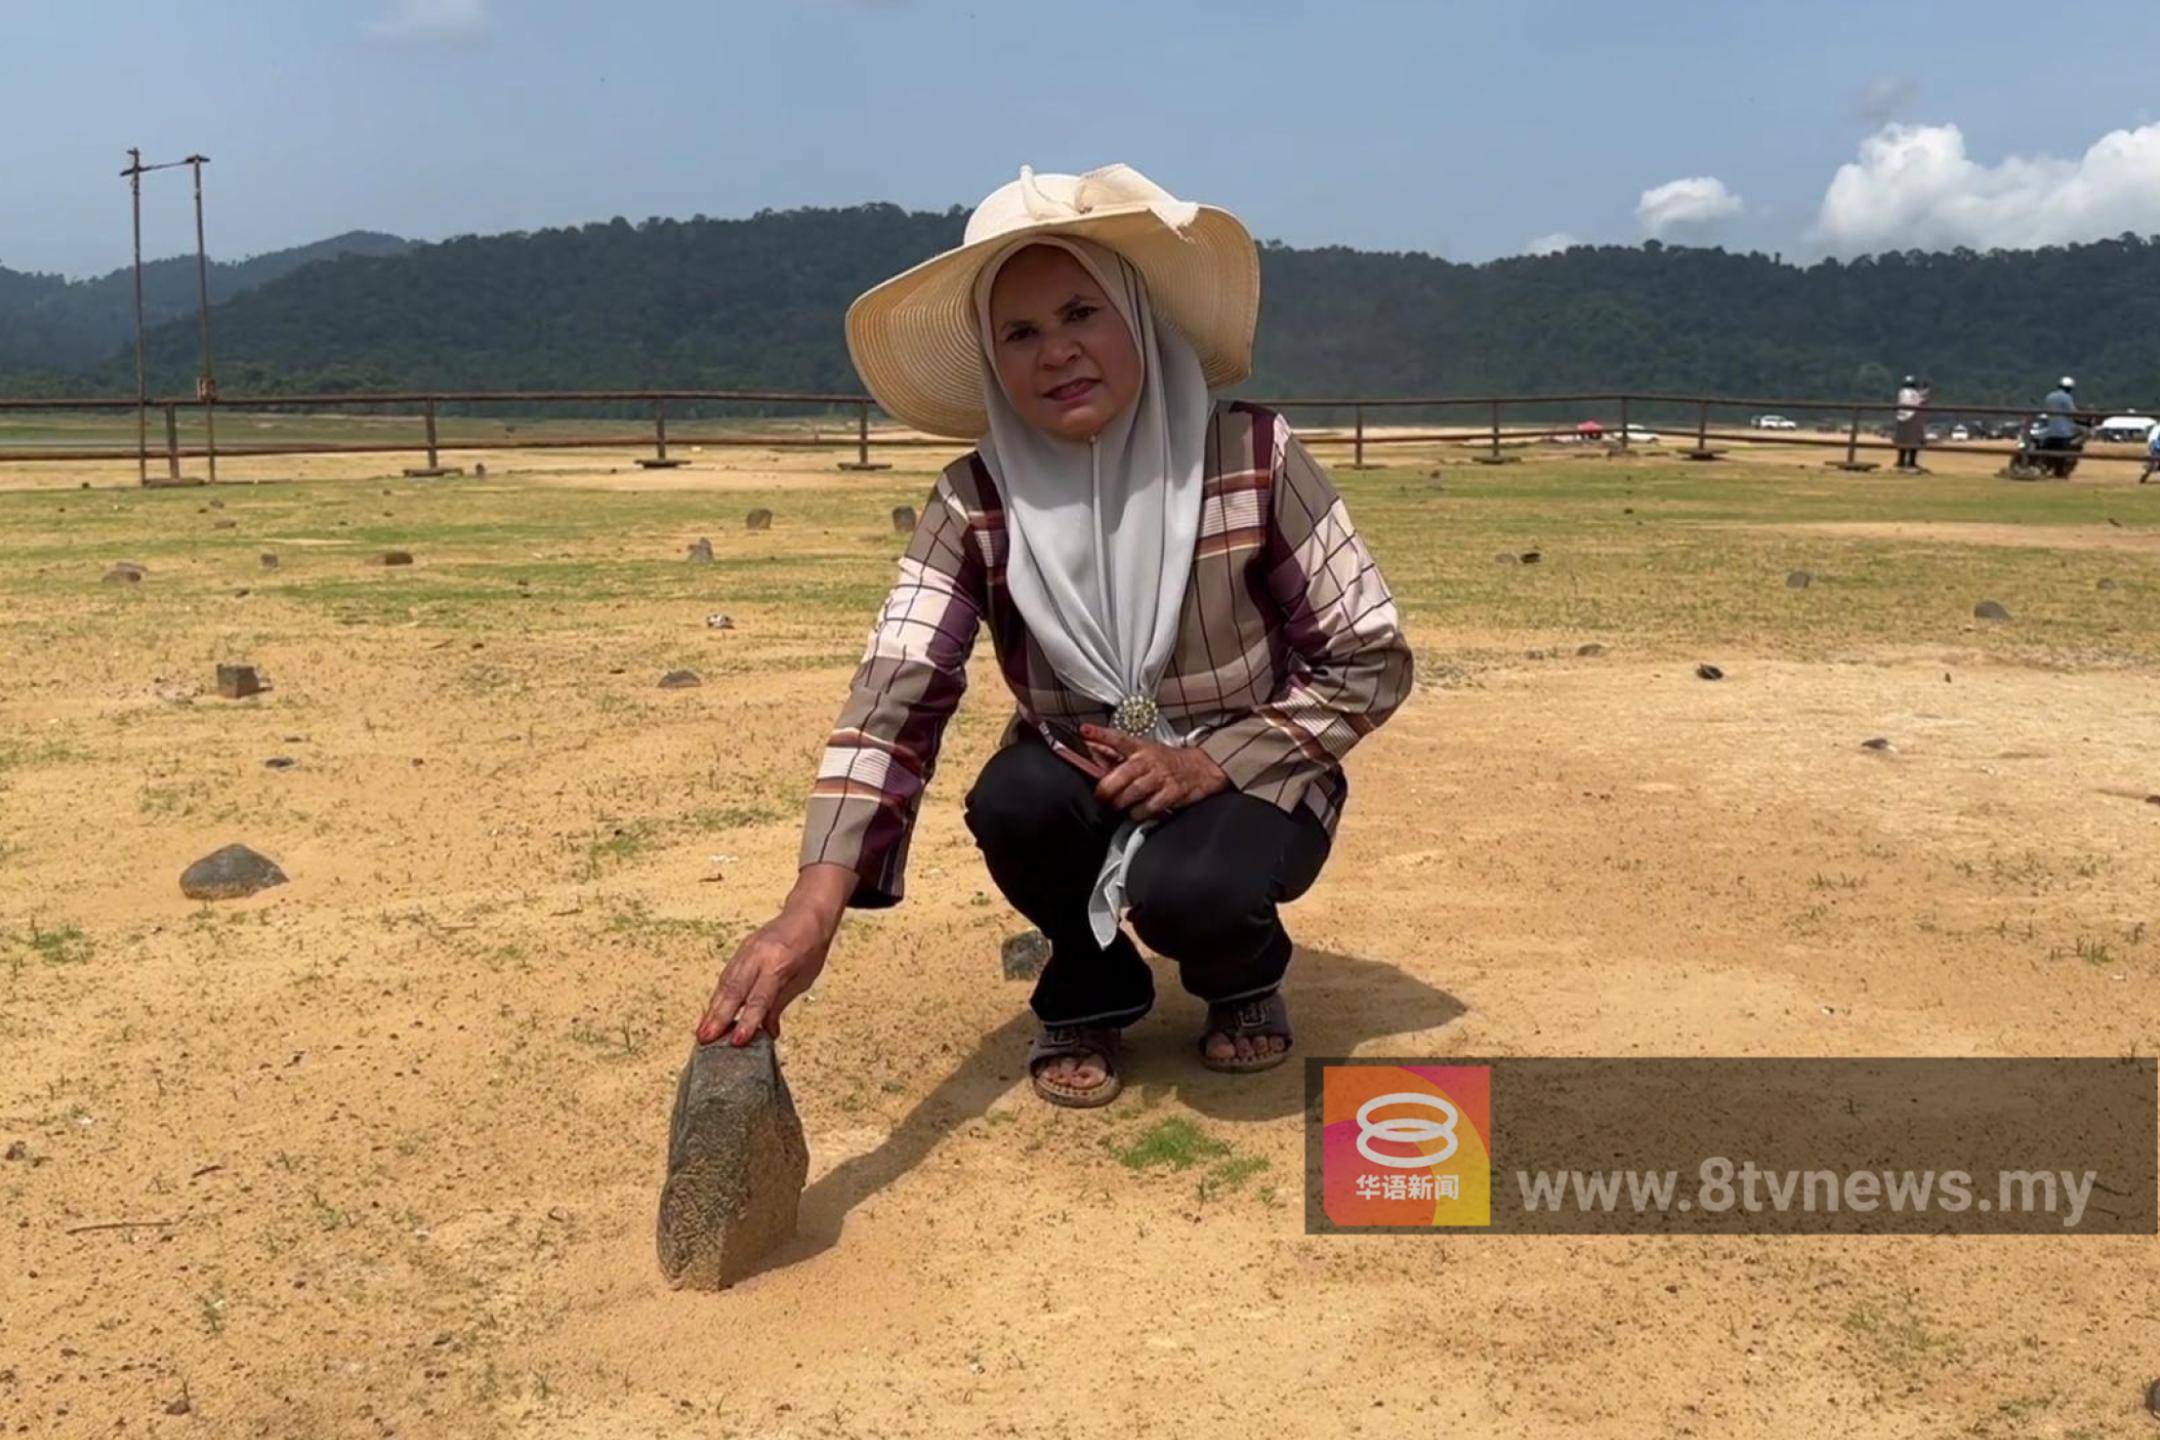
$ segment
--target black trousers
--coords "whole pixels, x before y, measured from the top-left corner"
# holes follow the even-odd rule
[[[1286,812],[1267,802],[1228,790],[1159,821],[1135,857],[1127,878],[1128,921],[1148,947],[1177,963],[1184,989],[1212,1003],[1266,996],[1280,985],[1293,950],[1276,908],[1309,890],[1331,849],[1327,830],[1309,810]],[[1044,1024],[1128,1026],[1146,1014],[1155,1000],[1152,974],[1130,938],[1121,932],[1107,949],[1095,944],[1086,913],[1088,897],[1122,815],[1094,798],[1094,781],[1026,733],[989,761],[966,800],[966,820],[1002,893],[1049,940],[1052,952],[1030,1003]]]

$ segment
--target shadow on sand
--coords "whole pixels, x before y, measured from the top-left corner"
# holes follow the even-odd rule
[[[1200,1114],[1231,1122],[1269,1121],[1298,1114],[1303,1109],[1303,1057],[1347,1055],[1383,1036],[1429,1033],[1466,1013],[1458,999],[1385,963],[1301,948],[1287,982],[1297,1036],[1291,1062],[1257,1075],[1237,1076],[1206,1071],[1198,1062],[1197,1037],[1205,1007],[1176,989],[1174,977],[1160,975],[1157,1011],[1127,1034],[1123,1071],[1127,1088],[1169,1093]],[[798,1233],[762,1269],[782,1268],[813,1257],[838,1242],[847,1213],[919,1165],[946,1135],[984,1114],[1017,1081],[1035,1021],[1025,1010],[983,1036],[969,1055],[907,1114],[877,1148],[841,1162],[804,1190]],[[1107,1117],[1142,1098],[1130,1094],[1106,1109]]]

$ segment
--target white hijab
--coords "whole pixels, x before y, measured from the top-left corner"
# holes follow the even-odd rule
[[[975,299],[985,358],[984,393],[990,428],[978,449],[1004,502],[1009,541],[1007,589],[1054,671],[1071,688],[1113,709],[1130,697],[1152,700],[1173,648],[1198,534],[1210,400],[1198,355],[1174,327],[1156,322],[1140,272],[1113,249],[1071,237],[1031,237],[989,262],[976,280]],[[1048,245],[1068,252],[1090,273],[1131,331],[1143,370],[1136,401],[1085,444],[1036,429],[1016,411],[998,374],[988,296],[1003,263],[1029,245]],[[1125,875],[1147,828],[1127,823],[1114,838],[1091,900],[1090,917],[1098,944],[1110,944],[1122,913]],[[1151,738],[1176,744],[1177,732],[1158,718]]]

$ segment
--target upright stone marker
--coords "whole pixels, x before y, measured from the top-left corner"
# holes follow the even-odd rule
[[[695,1046],[682,1073],[670,1123],[667,1176],[660,1199],[656,1247],[662,1272],[674,1288],[713,1290],[738,1282],[794,1233],[808,1166],[808,1147],[770,1037],[762,1034],[740,1049],[725,1041]]]
[[[773,514],[768,508],[759,508],[751,510],[746,517],[746,528],[754,532],[768,530],[772,524]]]

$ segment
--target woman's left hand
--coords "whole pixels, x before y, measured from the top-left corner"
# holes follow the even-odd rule
[[[1084,738],[1115,766],[1096,787],[1096,797],[1141,822],[1154,820],[1228,789],[1230,781],[1213,759],[1199,749],[1140,740],[1118,731],[1089,725],[1081,727]]]

